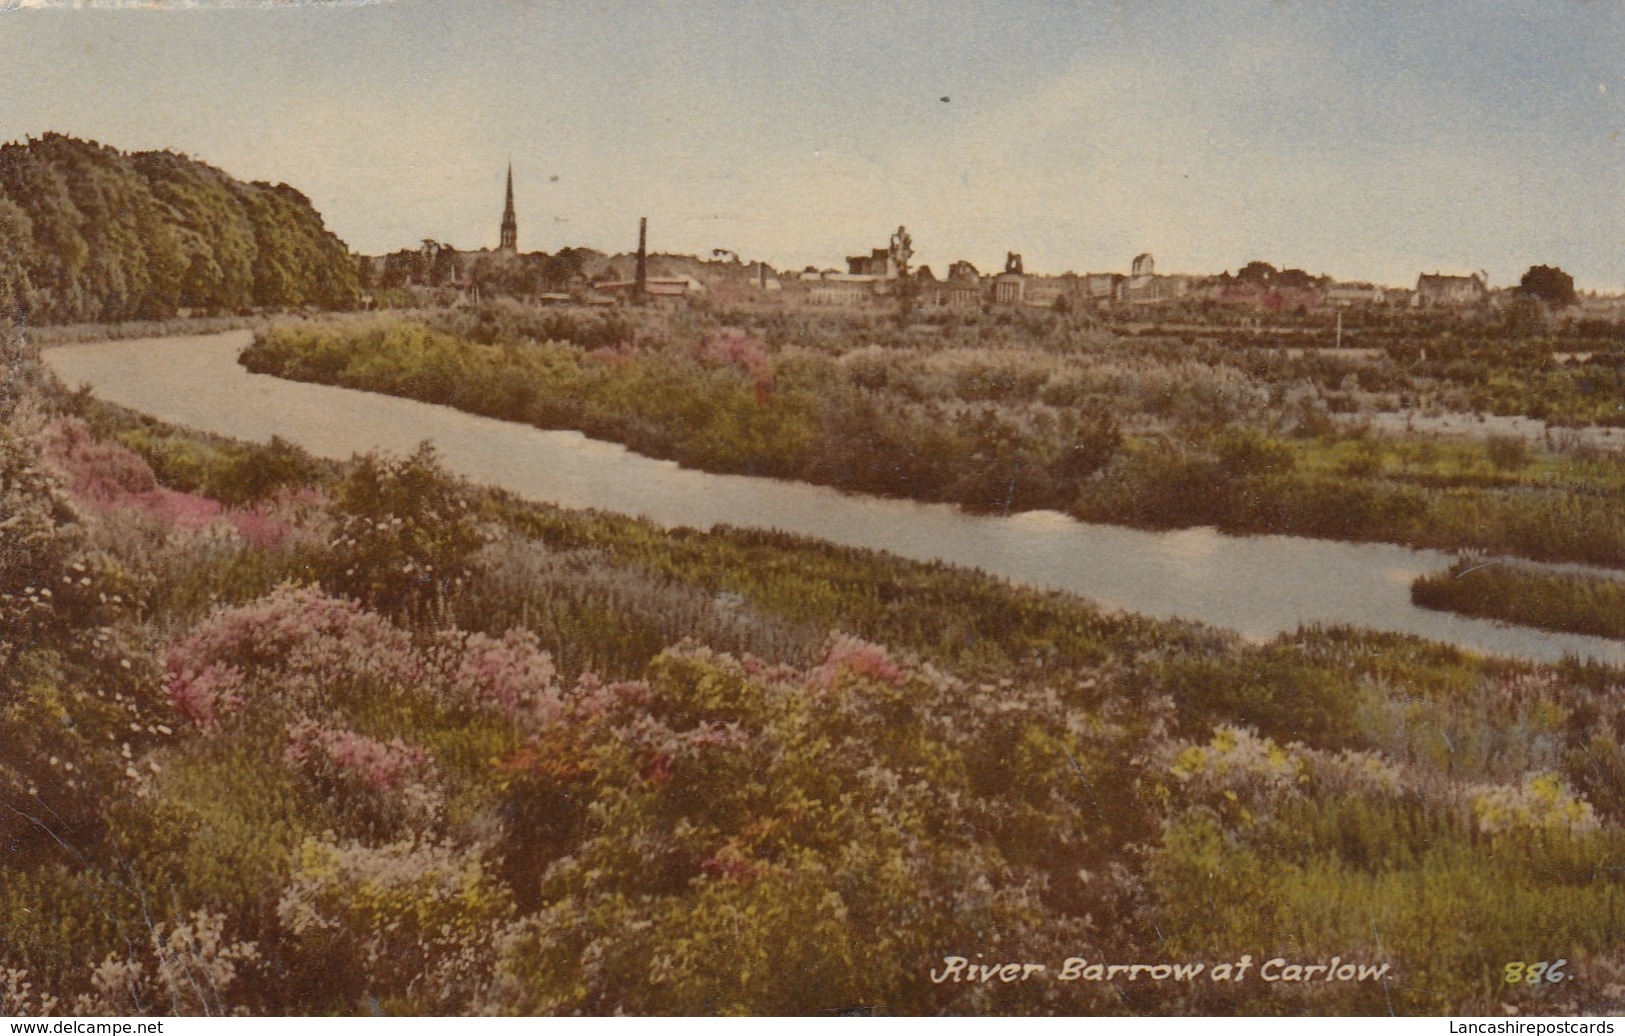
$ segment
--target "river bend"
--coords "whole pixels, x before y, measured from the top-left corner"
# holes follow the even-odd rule
[[[1409,601],[1409,584],[1417,575],[1447,567],[1452,558],[1443,552],[1278,536],[1225,536],[1205,527],[1162,533],[1083,523],[1053,512],[975,517],[950,506],[865,497],[801,483],[692,471],[569,431],[546,431],[401,398],[250,374],[235,361],[252,333],[238,330],[216,335],[79,344],[48,349],[44,360],[69,387],[88,384],[97,396],[169,422],[240,439],[264,442],[275,434],[319,456],[340,459],[374,449],[404,454],[429,439],[451,471],[534,500],[643,516],[667,527],[709,528],[716,524],[777,529],[844,545],[884,550],[907,558],[973,567],[1017,582],[1083,594],[1109,608],[1195,620],[1261,639],[1308,624],[1344,624],[1412,634],[1484,652],[1551,661],[1571,654],[1625,665],[1625,643],[1602,638],[1550,633],[1418,608]]]

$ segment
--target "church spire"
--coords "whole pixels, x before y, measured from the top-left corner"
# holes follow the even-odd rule
[[[517,252],[517,224],[514,204],[512,166],[511,161],[508,165],[505,208],[501,225],[501,233],[499,250],[512,253]]]

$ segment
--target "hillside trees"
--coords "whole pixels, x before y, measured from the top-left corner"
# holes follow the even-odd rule
[[[5,198],[0,196],[0,314],[8,315],[19,305],[27,291],[27,274],[22,260],[32,238],[32,223],[21,208]]]
[[[0,146],[0,292],[9,289],[33,320],[49,322],[167,318],[183,308],[214,312],[251,307],[315,306],[340,309],[354,304],[358,293],[355,261],[304,196],[289,186],[241,182],[208,165],[171,152],[128,153],[58,134],[48,134],[36,140]]]

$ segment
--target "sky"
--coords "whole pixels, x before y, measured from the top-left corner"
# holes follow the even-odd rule
[[[1625,291],[1625,3],[1618,0],[898,0],[384,0],[332,3],[317,0],[0,0],[0,142],[57,131],[128,150],[176,149],[246,179],[287,182],[304,192],[352,249],[373,255],[434,239],[467,249],[496,246],[507,163],[512,160],[521,250],[635,248],[638,217],[648,216],[651,250],[708,255],[719,248],[786,268],[841,266],[908,226],[916,258],[940,274],[958,258],[989,271],[1019,251],[1029,272],[1126,272],[1135,254],[1152,252],[1159,272],[1215,273],[1258,260],[1348,279],[1409,286],[1420,272],[1486,272],[1493,286],[1511,285],[1533,263],[1562,266],[1582,290]]]

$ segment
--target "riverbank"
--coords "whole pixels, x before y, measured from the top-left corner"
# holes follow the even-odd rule
[[[206,438],[77,396],[56,395],[20,408],[0,433],[8,510],[29,520],[0,528],[0,616],[11,652],[0,656],[4,789],[72,833],[72,855],[26,822],[0,821],[12,860],[0,905],[8,1012],[111,1010],[129,988],[170,1009],[286,1013],[806,1012],[862,1004],[885,1013],[1442,1013],[1610,1011],[1625,887],[1596,875],[1624,850],[1625,759],[1610,723],[1621,670],[1494,660],[1403,637],[1315,628],[1256,645],[1210,629],[1103,612],[1077,596],[1026,589],[967,570],[747,529],[666,530],[646,521],[540,505],[456,483],[431,452],[333,465],[290,449]],[[1016,990],[931,982],[945,945],[1026,960],[1230,960],[1245,951],[1391,964],[1383,988],[1239,982],[1176,989],[1059,982]],[[1534,930],[1588,982],[1548,987],[1495,985]],[[199,1001],[160,980],[178,945],[217,978]],[[672,981],[643,982],[662,959],[707,947]],[[97,986],[93,971],[111,959],[132,984]],[[740,961],[783,980],[739,982]],[[65,491],[76,519],[50,518]],[[785,941],[786,923],[818,936]]]
[[[1625,640],[1625,580],[1570,573],[1557,573],[1491,560],[1470,559],[1457,562],[1449,570],[1420,577],[1412,585],[1412,599],[1420,606],[1551,630]]]
[[[905,558],[967,566],[1036,587],[1080,592],[1108,606],[1155,616],[1187,618],[1237,630],[1260,642],[1306,625],[1345,625],[1410,633],[1476,650],[1554,661],[1569,655],[1625,661],[1625,647],[1615,642],[1513,628],[1418,608],[1409,601],[1408,583],[1422,573],[1447,567],[1451,556],[1377,544],[1262,536],[1232,537],[1207,528],[1157,532],[1112,525],[1086,525],[1053,511],[977,517],[955,507],[845,493],[804,483],[698,472],[565,431],[545,431],[396,397],[249,374],[234,360],[249,336],[241,335],[81,346],[49,351],[47,360],[70,384],[88,383],[106,398],[196,428],[263,444],[279,436],[319,456],[336,459],[376,449],[406,455],[423,439],[432,439],[452,472],[532,499],[647,517],[668,528],[738,526],[784,531],[836,544],[884,550]]]
[[[457,333],[399,320],[275,328],[259,335],[242,360],[252,371],[414,398],[544,428],[570,428],[699,470],[780,477],[873,494],[954,503],[981,513],[1051,509],[1088,521],[1157,529],[1212,525],[1226,532],[1293,535],[1454,550],[1469,548],[1616,567],[1625,566],[1625,458],[1585,446],[1549,450],[1509,436],[1480,440],[1350,432],[1326,410],[1340,398],[1315,387],[1327,374],[1312,367],[1353,361],[1240,356],[1230,371],[1166,349],[1129,357],[1039,341],[1029,350],[918,346],[897,352],[818,342],[773,347],[747,333],[676,327],[659,336],[601,318],[553,316],[535,326],[502,333],[474,324]],[[1353,363],[1342,382],[1372,375]],[[1279,370],[1252,370],[1257,363],[1288,365]]]

